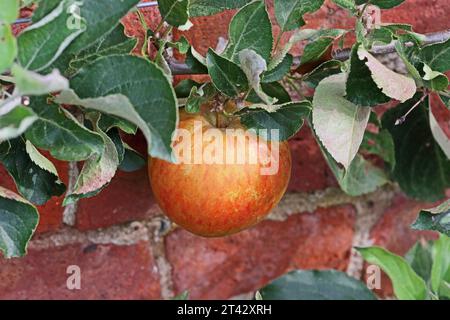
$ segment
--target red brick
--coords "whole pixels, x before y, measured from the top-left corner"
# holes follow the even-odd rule
[[[25,258],[9,260],[8,261],[0,259],[0,299],[158,299],[160,295],[159,279],[155,271],[156,269],[153,258],[145,241],[134,245],[126,246],[79,244],[75,244],[41,250],[30,250]],[[78,265],[81,270],[81,290],[67,290],[66,282],[69,275],[66,273],[68,265]]]
[[[418,214],[421,209],[434,206],[427,204],[421,203],[408,199],[402,195],[398,195],[394,199],[392,204],[389,209],[385,212],[373,229],[370,236],[376,246],[380,246],[398,255],[404,256],[411,247],[420,239],[433,239],[437,238],[437,232],[419,231],[411,229],[411,225],[415,220]],[[392,286],[387,276],[383,275],[381,286],[381,290],[374,291],[381,296],[393,296]]]
[[[308,192],[325,189],[325,188],[337,186],[336,180],[327,163],[324,158],[322,153],[310,129],[305,125],[297,135],[289,141],[292,157],[292,173],[288,191],[304,192]]]
[[[316,269],[333,268],[344,270],[347,265],[353,234],[353,226],[355,215],[352,206],[343,206],[325,209],[320,209],[313,213],[305,213],[292,216],[284,222],[265,221],[253,228],[235,235],[223,238],[207,239],[195,236],[181,229],[176,230],[166,238],[166,246],[168,258],[173,267],[173,275],[176,291],[189,290],[191,297],[195,299],[226,299],[238,294],[245,293],[259,288],[272,279],[294,268],[312,268]]]
[[[43,233],[56,230],[62,225],[62,215],[64,208],[62,207],[62,203],[64,198],[64,194],[59,197],[52,197],[46,204],[41,206],[37,206],[38,210],[40,214],[40,219],[39,224],[37,229],[37,233]],[[2,165],[0,165],[0,185],[13,191],[17,193],[17,189],[13,180]],[[64,162],[50,158],[56,167],[61,180],[67,185],[68,181],[68,164]],[[43,152],[44,155],[48,157],[49,156],[47,152]]]
[[[134,220],[146,219],[152,216],[159,211],[151,191],[146,167],[138,171],[131,173],[127,173],[118,171],[112,181],[101,193],[94,197],[80,200],[78,204],[78,209],[76,215],[76,227],[81,230],[86,230],[102,228]]]

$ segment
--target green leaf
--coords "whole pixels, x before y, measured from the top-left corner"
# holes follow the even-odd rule
[[[30,106],[39,118],[26,132],[26,138],[32,142],[37,147],[49,151],[54,158],[65,161],[82,161],[88,159],[93,153],[101,154],[104,147],[102,138],[96,133],[91,131],[83,126],[67,111],[54,104],[47,104],[46,98],[32,98]]]
[[[18,137],[22,134],[38,119],[34,112],[30,109],[22,106],[18,106],[5,115],[0,116],[0,142]]]
[[[10,25],[0,23],[0,73],[4,72],[8,68],[12,65],[17,54],[17,45],[16,40],[12,32]]]
[[[190,47],[190,44],[186,37],[182,36],[178,41],[172,42],[168,42],[167,44],[169,47],[176,48],[180,54],[185,54],[189,51]]]
[[[133,172],[139,170],[144,167],[147,163],[145,158],[139,153],[126,144],[124,142],[125,152],[123,160],[119,166],[119,170],[126,172]]]
[[[65,192],[65,186],[61,182],[57,174],[55,174],[55,170],[47,170],[50,168],[47,162],[44,163],[43,156],[38,154],[38,151],[28,146],[28,151],[24,140],[20,138],[14,140],[10,140],[11,148],[7,154],[0,158],[1,162],[15,181],[17,188],[21,195],[31,202],[38,205],[43,205],[53,196],[59,196]]]
[[[364,159],[361,155],[357,154],[347,170],[341,168],[338,164],[322,145],[319,140],[319,144],[321,150],[341,189],[347,194],[354,196],[358,196],[373,192],[374,191],[388,182],[388,179],[384,171],[373,165],[368,161]]]
[[[371,109],[366,107],[360,107],[350,102],[344,98],[345,92],[345,74],[339,74],[323,79],[316,89],[313,102],[312,122],[316,133],[322,144],[336,161],[340,163],[347,169],[356,155],[362,142],[369,118]]]
[[[367,152],[378,156],[386,162],[390,164],[391,171],[395,168],[395,147],[394,142],[391,135],[387,129],[381,129],[378,133],[374,133],[366,130],[361,148]]]
[[[261,86],[264,93],[273,98],[277,99],[277,104],[283,104],[291,102],[291,99],[289,94],[283,86],[278,82],[273,82],[271,83],[262,83]],[[251,90],[249,94],[245,100],[254,104],[264,104],[260,97],[256,94],[254,90]]]
[[[289,31],[300,27],[304,24],[303,17],[304,14],[314,12],[320,9],[324,2],[323,0],[275,0],[274,5],[275,9],[275,13],[276,19],[281,29],[281,32]]]
[[[375,5],[382,9],[389,9],[397,6],[403,3],[406,0],[370,0],[370,4]],[[369,2],[369,0],[356,0],[356,4],[359,5]]]
[[[431,287],[433,291],[438,295],[441,284],[445,281],[450,281],[450,239],[448,236],[441,234],[438,240],[435,241],[433,251],[433,264],[431,274]]]
[[[420,51],[419,55],[423,62],[427,64],[431,69],[440,72],[445,72],[450,70],[450,39],[442,43],[431,44],[423,47]]]
[[[147,60],[133,56],[118,55],[101,58],[81,70],[71,81],[71,88],[77,88],[77,92],[69,91],[64,91],[55,99],[60,103],[78,105],[122,118],[135,124],[141,129],[148,142],[150,156],[172,161],[172,136],[176,128],[178,120],[178,109],[174,90],[162,70],[153,63]]]
[[[171,300],[189,300],[189,291],[185,290],[187,291],[184,291],[178,295],[172,298]]]
[[[33,13],[32,20],[33,23],[35,23],[43,18],[53,10],[60,4],[60,0],[41,0],[37,2],[38,7],[36,9]]]
[[[188,12],[189,0],[158,0],[158,7],[162,17],[168,23],[173,26],[181,26],[187,23],[189,16]]]
[[[332,270],[325,270],[321,271],[315,270],[295,270],[276,279],[259,291],[264,300],[376,300],[375,295],[366,287],[364,283],[353,278],[340,271]]]
[[[303,81],[313,88],[316,88],[321,81],[326,78],[332,75],[338,74],[342,72],[341,70],[342,64],[339,60],[330,60],[323,63],[307,74],[303,75]]]
[[[332,45],[334,40],[334,38],[330,37],[320,37],[314,41],[307,44],[304,50],[304,52],[301,58],[301,65],[320,60],[320,59],[328,50]]]
[[[120,19],[124,16],[139,3],[139,0],[123,0],[119,1],[101,0],[84,0],[81,10],[81,16],[86,22],[86,30],[68,49],[69,52],[75,54],[91,46],[96,43],[98,39],[100,39],[114,30],[119,23]]]
[[[367,36],[367,39],[369,43],[369,48],[373,46],[373,45],[382,44],[380,45],[386,44],[390,44],[393,40],[393,32],[390,28],[386,28],[386,27],[381,26],[378,28],[371,29]]]
[[[346,84],[346,98],[351,102],[357,105],[364,106],[373,106],[388,102],[390,100],[377,85],[372,78],[370,69],[369,68],[364,61],[360,60],[358,53],[359,46],[355,45],[352,50],[350,61],[350,70]]]
[[[241,9],[233,18],[229,27],[229,43],[224,55],[234,62],[239,64],[239,52],[245,49],[253,50],[269,63],[270,59],[273,43],[272,28],[268,13],[266,9],[264,1],[254,1]]]
[[[195,86],[193,86],[189,95],[186,101],[185,108],[186,112],[191,113],[195,113],[199,112],[201,104],[205,102],[205,98],[204,98],[202,89],[199,89]]]
[[[238,96],[242,92],[248,90],[248,83],[247,78],[245,74],[239,66],[233,62],[225,58],[220,56],[211,49],[209,49],[206,57],[207,61],[208,72],[211,77],[213,83],[216,88],[227,96],[232,97]]]
[[[261,82],[266,83],[274,82],[282,80],[285,75],[290,71],[293,61],[293,56],[289,54],[287,54],[279,64],[263,73],[262,76]]]
[[[201,84],[191,79],[185,79],[181,81],[174,87],[177,98],[188,98],[190,94],[193,87],[199,87],[202,85]]]
[[[205,58],[198,53],[193,47],[192,48],[191,46],[186,55],[186,59],[185,62],[186,66],[190,69],[193,74],[207,74],[208,72],[206,65],[206,58]]]
[[[427,288],[424,280],[419,277],[403,258],[392,253],[380,247],[371,247],[367,248],[357,248],[357,249],[368,263],[375,264],[381,267],[388,275],[392,282],[394,288],[394,292],[397,298],[401,300],[425,300],[427,297]]]
[[[3,22],[7,24],[13,23],[17,17],[19,13],[19,1],[17,0],[2,0],[1,6],[0,17],[0,24]]]
[[[128,134],[132,134],[132,135],[136,134],[137,130],[137,126],[128,121],[118,117],[106,114],[102,114],[98,124],[99,128],[104,132],[108,133],[111,129],[116,128],[118,128],[124,132]]]
[[[26,28],[19,36],[17,40],[18,44],[18,58],[21,65],[27,69],[38,71],[48,68],[64,51],[69,45],[73,41],[85,31],[86,27],[82,19],[78,28],[74,28],[68,24],[68,20],[71,19],[71,15],[68,11],[71,2],[68,0],[64,0],[52,11],[42,19]]]
[[[429,209],[425,209],[420,212],[418,217],[411,227],[418,230],[430,230],[437,231],[450,237],[450,200],[445,202],[434,208]]]
[[[240,8],[254,0],[194,0],[190,0],[189,7],[189,12],[191,17],[200,16],[206,16],[215,14],[225,10],[232,9]]]
[[[425,201],[436,201],[445,198],[445,189],[450,186],[450,162],[434,139],[430,126],[427,107],[428,107],[428,99],[424,99],[408,116],[403,124],[399,125],[395,125],[398,119],[404,116],[415,104],[419,102],[420,95],[416,95],[414,98],[389,110],[383,115],[382,122],[383,127],[389,130],[394,140],[396,164],[393,174],[394,179],[398,182],[402,190],[408,195],[414,198]]]
[[[350,12],[354,12],[356,9],[356,7],[355,0],[333,0],[333,2],[337,4],[340,7],[352,11]]]
[[[134,49],[137,43],[137,39],[126,37],[124,27],[122,24],[118,24],[111,32],[102,37],[93,45],[77,54],[70,62],[71,73],[74,73],[88,64],[104,56],[120,54],[128,54]]]
[[[248,129],[256,130],[256,133],[267,140],[276,140],[283,141],[287,140],[298,132],[304,123],[304,119],[308,117],[311,109],[310,101],[304,101],[300,102],[294,102],[273,106],[273,113],[262,108],[253,107],[254,109],[247,108],[242,111],[240,119],[241,123]],[[276,133],[279,136],[274,136],[271,130],[277,130]]]
[[[119,165],[119,156],[115,144],[108,135],[98,128],[98,123],[99,117],[93,119],[94,129],[102,138],[105,146],[103,152],[100,154],[93,154],[90,158],[85,161],[82,169],[77,179],[74,189],[64,200],[64,205],[66,205],[74,203],[80,199],[94,196],[96,195],[107,186],[114,176]]]
[[[20,65],[14,64],[11,70],[15,80],[16,84],[16,88],[19,94],[24,95],[43,95],[48,93],[61,91],[69,88],[69,82],[66,78],[62,77],[58,70],[53,70],[53,72],[47,75],[41,75],[32,71],[26,70],[19,66]]]
[[[16,194],[0,186],[0,249],[6,258],[19,257],[25,255],[28,243],[38,224],[39,218],[37,209],[22,198]]]
[[[405,256],[405,258],[408,263],[417,274],[423,279],[427,282],[430,280],[431,276],[432,262],[433,264],[432,255],[432,244],[427,242],[423,243],[419,241],[411,248]]]
[[[440,72],[435,71],[431,69],[428,65],[424,64],[423,65],[423,70],[424,74],[423,78],[425,81],[425,85],[435,91],[443,91],[447,89],[449,85],[449,81],[446,75]]]

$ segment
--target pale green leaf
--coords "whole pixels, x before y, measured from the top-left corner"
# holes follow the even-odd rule
[[[427,288],[423,279],[419,277],[403,258],[392,253],[380,247],[370,247],[368,248],[357,248],[365,260],[369,263],[378,265],[383,271],[387,273],[393,284],[395,294],[398,299],[403,300],[425,300],[427,297]]]
[[[331,76],[321,81],[316,89],[313,101],[313,105],[312,122],[316,133],[323,145],[336,161],[340,163],[347,169],[356,155],[363,140],[365,130],[367,126],[371,110],[370,108],[357,106],[345,99],[345,74],[341,74]]]

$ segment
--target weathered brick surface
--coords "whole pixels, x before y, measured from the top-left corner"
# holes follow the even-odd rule
[[[288,191],[303,192],[308,192],[325,189],[325,188],[337,186],[337,183],[333,174],[329,168],[318,145],[315,140],[310,129],[305,125],[295,137],[289,141],[292,157],[292,173]]]
[[[79,200],[76,218],[76,227],[81,230],[85,230],[102,228],[134,220],[141,220],[152,216],[159,211],[152,194],[147,173],[147,169],[145,168],[132,173],[118,172],[109,185],[100,194],[95,197]]]
[[[0,299],[156,299],[160,298],[160,291],[159,280],[153,258],[148,248],[148,244],[143,242],[134,245],[126,246],[79,244],[75,244],[40,250],[30,250],[25,258],[6,261],[0,258]],[[69,276],[66,272],[69,265],[78,265],[81,270],[81,290],[69,290],[66,283]]]
[[[305,213],[292,216],[284,222],[266,221],[251,229],[229,237],[214,239],[206,239],[192,235],[180,228],[166,238],[166,246],[169,261],[173,266],[173,275],[176,291],[189,290],[192,298],[205,299],[221,299],[258,289],[270,280],[293,268],[312,268],[316,269],[333,268],[345,270],[352,240],[355,214],[352,206],[342,206],[326,209],[320,209],[313,213]]]

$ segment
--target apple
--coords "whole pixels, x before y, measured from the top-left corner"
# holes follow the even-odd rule
[[[288,142],[270,142],[245,131],[238,120],[227,124],[226,128],[215,128],[206,115],[181,112],[179,125],[173,145],[177,163],[172,163],[151,157],[148,166],[151,186],[157,202],[163,211],[174,223],[195,234],[206,237],[217,237],[233,234],[254,225],[266,217],[279,202],[286,190],[289,181],[291,169],[291,157]],[[202,158],[195,158],[195,154]],[[255,162],[255,155],[259,160]],[[240,156],[240,161],[236,160]]]

